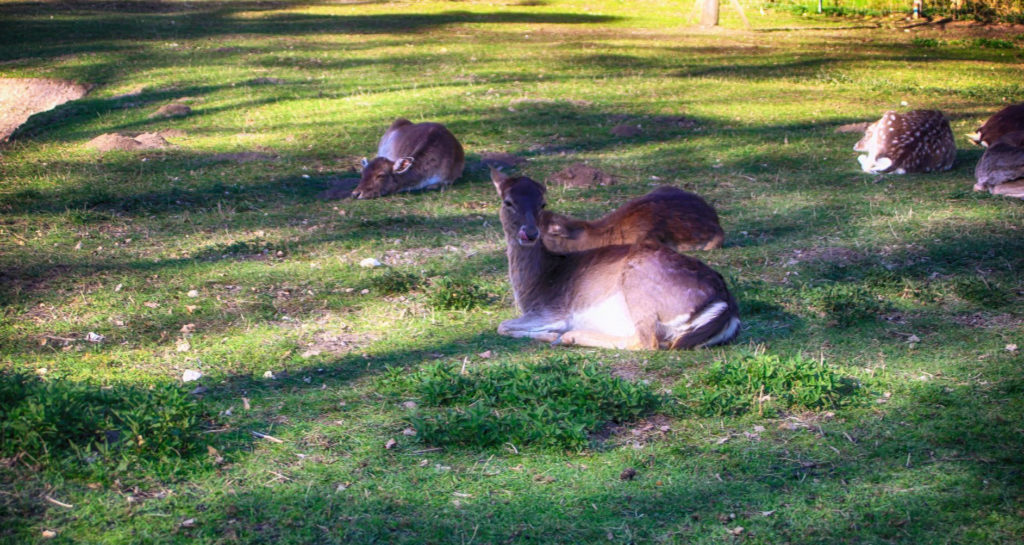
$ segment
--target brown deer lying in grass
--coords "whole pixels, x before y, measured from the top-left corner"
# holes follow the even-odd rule
[[[1024,103],[1006,106],[993,115],[973,133],[966,135],[973,143],[987,147],[995,143],[1004,135],[1012,132],[1024,130]]]
[[[619,244],[631,244],[650,236],[659,240],[678,251],[716,249],[722,246],[724,235],[714,208],[697,195],[671,186],[665,186],[630,201],[598,220],[586,221],[547,211],[541,213],[539,222],[545,247],[556,253],[566,253]]]
[[[632,349],[691,348],[728,342],[737,335],[740,324],[736,301],[729,292],[721,275],[700,261],[678,253],[655,239],[648,238],[631,245],[615,245],[562,255],[549,252],[541,242],[537,220],[545,203],[545,187],[527,177],[512,178],[492,168],[491,178],[502,200],[500,215],[506,238],[510,280],[520,317],[502,322],[498,329],[499,334],[516,337],[527,337],[560,344]]]
[[[974,187],[975,191],[989,191],[994,194],[1020,198],[1024,198],[1024,130],[1004,134],[987,148],[976,166],[975,173],[977,181]]]
[[[854,150],[868,153],[857,158],[864,172],[904,174],[910,172],[927,172],[947,170],[952,167],[957,152],[949,123],[940,110],[914,110],[903,114],[888,110],[881,118],[866,129],[863,138],[854,146]]]
[[[353,198],[365,199],[378,197],[397,192],[447,186],[462,175],[464,164],[464,150],[453,134],[440,123],[422,123],[414,124],[403,118],[395,119],[380,141],[376,158],[370,161],[364,158],[360,183],[352,193]]]

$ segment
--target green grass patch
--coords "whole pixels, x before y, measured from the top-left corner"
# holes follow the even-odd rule
[[[49,469],[63,469],[76,474],[92,463],[101,468],[119,466],[123,469],[134,462],[189,457],[203,449],[201,425],[204,414],[201,404],[179,386],[157,384],[147,389],[124,385],[101,386],[58,379],[45,380],[17,373],[1,372],[0,377],[0,455],[34,466]]]
[[[418,439],[428,444],[476,447],[493,447],[507,444],[516,447],[534,446],[564,449],[579,449],[588,445],[590,435],[606,423],[631,421],[657,410],[663,400],[648,386],[614,377],[606,370],[583,358],[563,354],[535,364],[504,363],[465,372],[455,365],[439,364],[424,368],[408,376],[396,376],[390,381],[401,383],[423,403],[409,419]]]
[[[676,393],[685,399],[697,413],[706,416],[737,415],[755,413],[759,416],[774,416],[785,410],[815,410],[836,409],[860,398],[861,384],[855,378],[843,374],[822,360],[807,359],[799,355],[787,358],[761,351],[733,360],[718,361],[712,364],[692,382],[676,388]]]

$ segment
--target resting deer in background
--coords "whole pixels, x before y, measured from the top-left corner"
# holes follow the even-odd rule
[[[397,192],[447,186],[462,175],[464,164],[464,150],[453,134],[441,124],[430,122],[414,124],[406,119],[400,118],[394,121],[384,134],[378,146],[377,157],[370,161],[364,158],[362,162],[363,167],[360,182],[352,194],[353,198],[365,199],[378,197]]]
[[[854,146],[854,150],[868,153],[857,158],[864,172],[904,174],[910,172],[928,172],[946,170],[952,167],[957,152],[949,123],[940,110],[915,110],[902,114],[887,110],[881,118],[866,129],[863,138]]]
[[[973,133],[966,135],[973,143],[987,147],[998,141],[1002,136],[1012,132],[1024,130],[1024,103],[1005,107],[994,114]]]
[[[977,182],[973,188],[977,191],[988,191],[994,194],[1020,198],[1024,198],[1024,130],[1006,133],[1002,135],[987,148],[976,166],[975,174]]]
[[[491,177],[501,199],[500,217],[506,237],[510,280],[520,317],[502,322],[498,329],[499,334],[516,337],[527,337],[559,344],[631,349],[691,348],[728,342],[737,335],[740,325],[736,301],[729,292],[721,275],[700,261],[678,253],[654,239],[646,239],[631,245],[615,245],[562,255],[549,252],[540,241],[541,236],[537,221],[545,204],[545,186],[527,177],[512,178],[492,168]]]
[[[649,236],[659,240],[678,251],[716,249],[722,246],[724,235],[715,209],[697,195],[674,187],[665,186],[630,201],[598,220],[588,221],[546,211],[541,212],[539,222],[545,247],[555,253],[566,253],[619,244],[632,244]]]

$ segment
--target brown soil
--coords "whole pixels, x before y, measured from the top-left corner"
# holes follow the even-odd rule
[[[615,184],[614,178],[610,175],[598,169],[582,163],[576,163],[551,176],[550,180],[554,183],[565,187],[576,188],[587,188],[597,186],[603,186]]]
[[[189,115],[192,111],[190,107],[184,104],[178,103],[172,103],[163,106],[149,116],[149,118],[161,118],[180,117]]]
[[[4,78],[0,78],[0,142],[6,141],[18,127],[35,114],[50,110],[64,103],[84,97],[92,87],[65,80]]]
[[[162,149],[166,148],[171,145],[164,137],[181,136],[181,131],[163,131],[155,133],[129,134],[125,133],[107,133],[96,137],[86,143],[86,147],[102,152],[115,151],[128,151]]]

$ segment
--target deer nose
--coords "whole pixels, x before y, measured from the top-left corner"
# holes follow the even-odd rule
[[[533,225],[522,225],[518,234],[519,236],[519,244],[531,244],[537,241],[540,233],[537,227]]]

